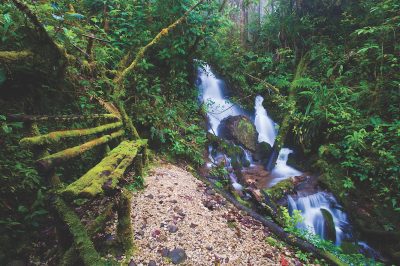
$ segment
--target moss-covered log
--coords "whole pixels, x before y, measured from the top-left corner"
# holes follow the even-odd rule
[[[110,124],[102,125],[94,128],[82,129],[68,130],[51,132],[51,133],[44,135],[40,135],[35,137],[23,138],[20,142],[21,145],[26,146],[30,146],[47,145],[51,144],[56,143],[65,138],[69,138],[78,137],[96,134],[108,131],[122,127],[122,122],[116,122]]]
[[[11,114],[13,115],[7,115],[6,117],[7,121],[12,122],[62,122],[83,121],[102,120],[109,121],[115,121],[120,120],[119,117],[113,114],[103,114],[81,115],[64,115],[56,116],[36,115]]]
[[[68,266],[75,265],[79,264],[79,254],[75,246],[76,245],[72,245],[63,255],[59,264],[61,266]]]
[[[117,234],[119,242],[122,244],[125,250],[125,254],[128,260],[133,255],[135,250],[133,232],[131,218],[131,212],[132,208],[131,203],[132,194],[127,190],[123,190],[121,194],[118,210],[118,217]]]
[[[128,115],[126,112],[124,105],[125,104],[121,101],[118,101],[118,108],[121,115],[121,117],[125,127],[129,134],[128,138],[133,140],[140,139],[140,137],[136,129],[133,124],[132,120]]]
[[[27,50],[22,50],[24,51],[0,51],[0,64],[3,63],[7,64],[11,63],[15,63],[19,61],[28,60],[32,60],[32,59],[34,55],[31,51]]]
[[[98,253],[95,249],[93,244],[88,235],[86,228],[82,224],[78,216],[69,207],[61,198],[57,198],[55,202],[55,207],[60,217],[68,226],[69,231],[73,237],[74,242],[74,246],[77,250],[85,265],[105,265],[105,261],[103,261]]]
[[[98,164],[79,179],[65,188],[61,193],[68,198],[79,197],[87,197],[89,198],[94,197],[99,194],[103,194],[107,190],[114,189],[118,183],[119,179],[122,177],[126,170],[132,163],[138,152],[147,144],[147,140],[139,140],[135,141],[124,141],[117,147],[110,152],[111,153]]]
[[[109,135],[105,135],[99,138],[92,140],[81,145],[77,146],[55,153],[38,160],[36,164],[39,170],[45,172],[62,163],[72,158],[79,156],[87,151],[91,150],[95,147],[106,143],[116,138],[120,137],[124,135],[124,131],[120,130]]]

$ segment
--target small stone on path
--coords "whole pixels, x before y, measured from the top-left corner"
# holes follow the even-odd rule
[[[176,248],[169,252],[169,258],[170,258],[172,263],[174,264],[178,264],[186,260],[187,256],[185,252],[186,251],[181,248]]]

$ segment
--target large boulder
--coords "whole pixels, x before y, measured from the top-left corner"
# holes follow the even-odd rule
[[[228,140],[232,140],[236,144],[241,145],[245,148],[255,153],[257,142],[258,134],[254,125],[250,120],[250,119],[242,115],[237,116],[230,116],[222,120],[220,124],[218,129],[220,137],[224,138]]]

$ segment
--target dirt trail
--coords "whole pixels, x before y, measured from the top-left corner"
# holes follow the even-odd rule
[[[279,244],[272,246],[264,240],[271,234],[262,224],[236,209],[236,208],[188,172],[170,164],[161,164],[151,170],[149,175],[146,179],[146,188],[135,195],[132,203],[135,243],[138,249],[135,256],[130,265],[168,265],[180,263],[184,265],[300,265],[293,252]]]

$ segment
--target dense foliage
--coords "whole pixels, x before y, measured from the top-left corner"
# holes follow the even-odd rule
[[[186,17],[184,21],[148,50],[136,69],[124,81],[124,93],[120,98],[142,137],[150,139],[150,146],[171,158],[184,160],[197,166],[204,164],[206,138],[204,112],[199,106],[195,80],[197,59],[209,62],[227,79],[234,91],[234,98],[249,108],[253,106],[253,96],[260,94],[264,96],[268,111],[279,124],[289,115],[290,129],[285,141],[294,146],[303,159],[303,164],[321,174],[323,183],[340,197],[345,207],[357,207],[358,225],[380,232],[397,232],[400,228],[400,107],[400,46],[398,39],[400,20],[400,3],[396,0],[352,0],[296,1],[274,0],[269,3],[265,17],[250,20],[245,35],[236,18],[239,11],[222,1],[205,1]],[[40,114],[91,114],[104,111],[95,99],[115,100],[115,78],[156,35],[180,17],[198,1],[192,0],[165,1],[84,0],[63,1],[26,1],[68,61],[64,65],[37,40],[37,32],[27,18],[9,1],[0,3],[0,51],[17,51],[16,57],[0,65],[0,220],[1,245],[8,248],[15,243],[20,243],[12,253],[24,253],[33,236],[25,233],[38,230],[50,218],[46,209],[46,192],[45,183],[33,167],[32,153],[19,148],[18,141],[25,133],[22,123],[7,122],[6,114],[17,113]],[[78,176],[85,169],[77,160],[59,173],[62,177]],[[33,65],[24,61],[22,51],[35,53]],[[59,125],[47,125],[40,129],[44,134]],[[85,157],[93,165],[98,158],[90,154]],[[215,170],[215,175],[223,176],[227,174],[224,168]],[[141,183],[131,185],[131,191],[141,187]],[[9,254],[0,251],[0,262]],[[83,127],[87,124],[72,124],[73,129]],[[258,1],[239,1],[246,6]],[[300,64],[303,75],[295,76]]]

